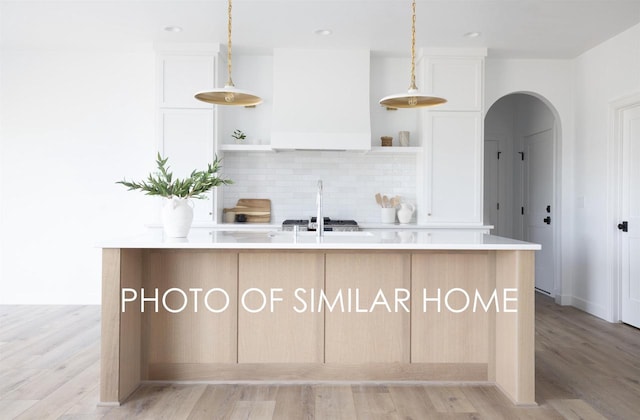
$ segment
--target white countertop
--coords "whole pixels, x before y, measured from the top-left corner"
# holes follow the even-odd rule
[[[357,232],[327,232],[323,238],[317,238],[314,232],[300,232],[295,238],[293,232],[285,232],[278,230],[226,230],[207,228],[192,228],[187,238],[166,238],[161,229],[152,229],[146,234],[134,237],[103,241],[97,245],[101,248],[185,249],[306,249],[347,250],[541,250],[541,245],[485,234],[484,230],[456,229],[410,230],[406,229],[392,230],[364,230]]]
[[[489,231],[493,229],[494,225],[471,225],[449,224],[419,224],[413,223],[405,224],[401,224],[397,222],[392,224],[385,224],[377,222],[358,222],[359,227],[362,229],[410,230],[427,229],[465,229]],[[283,224],[267,223],[221,223],[197,221],[193,223],[192,228],[208,228],[214,230],[280,230]],[[150,228],[161,228],[162,224],[158,222],[145,225]]]

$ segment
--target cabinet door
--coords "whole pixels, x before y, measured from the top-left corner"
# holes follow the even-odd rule
[[[158,289],[159,311],[155,312],[153,302],[146,301],[143,321],[147,332],[143,339],[144,357],[150,365],[172,363],[235,363],[237,356],[237,294],[237,253],[185,250],[153,250],[144,253],[143,284],[145,297],[152,297],[156,288]],[[227,292],[228,300],[223,293],[218,291],[210,293],[206,301],[210,309],[204,304],[206,294],[215,287]],[[181,289],[186,295],[187,299],[177,291],[166,293],[166,301],[162,299],[166,291],[173,288]],[[186,301],[186,306],[177,313],[169,312],[165,307],[177,311]],[[191,289],[201,289],[196,299]],[[150,366],[151,372],[155,368]]]
[[[215,88],[215,55],[192,55],[186,54],[160,54],[157,59],[158,75],[158,100],[160,108],[192,108],[213,109],[212,105],[199,101],[194,98],[195,93]]]
[[[484,59],[479,57],[458,58],[450,57],[431,57],[426,60],[427,64],[426,77],[427,81],[426,86],[427,91],[447,99],[446,103],[437,108],[442,111],[481,111],[483,103],[483,79]]]
[[[483,152],[482,115],[478,112],[431,112],[425,113],[426,149],[424,166],[425,172],[424,193],[426,210],[419,215],[421,222],[432,223],[457,223],[477,224],[482,223],[482,180]]]
[[[238,292],[239,299],[238,324],[238,363],[323,363],[324,324],[323,313],[310,310],[310,305],[305,309],[301,302],[295,298],[295,291],[300,288],[307,292],[300,294],[307,303],[312,289],[316,295],[324,287],[324,255],[320,253],[275,252],[261,253],[240,253]],[[273,312],[271,310],[271,290],[274,290],[274,300]]]
[[[495,305],[488,312],[479,306],[477,311],[473,309],[476,290],[485,302],[489,302],[494,283],[494,275],[493,255],[487,252],[459,253],[433,253],[412,254],[412,276],[411,363],[489,363],[489,344],[490,338],[489,325],[494,322]],[[464,292],[470,296],[469,308],[462,310],[467,302]],[[434,300],[439,298],[440,304]]]
[[[339,293],[343,295],[344,309],[338,306],[332,311],[325,310],[325,363],[408,363],[410,343],[410,313],[400,306],[396,308],[394,302],[397,289],[410,290],[410,255],[397,253],[338,253],[326,255],[326,294],[332,302]],[[381,290],[390,305],[390,311],[382,305],[376,305],[371,312],[373,301]],[[400,292],[400,298],[404,297],[404,292]],[[407,308],[410,302],[405,301]],[[363,309],[367,311],[358,312]]]
[[[169,158],[168,164],[175,177],[183,178],[188,176],[195,169],[202,170],[206,168],[208,163],[212,162],[214,156],[213,147],[213,136],[214,120],[213,113],[209,110],[187,109],[160,109],[161,154]],[[206,193],[207,199],[193,200],[194,208],[194,221],[212,221],[214,205],[213,192]]]

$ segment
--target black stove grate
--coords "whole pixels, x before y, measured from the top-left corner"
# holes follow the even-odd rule
[[[324,217],[324,231],[345,230],[358,230],[359,228],[357,222],[354,220],[334,220],[328,217]],[[310,223],[309,219],[287,219],[282,223],[283,230],[293,230],[293,226],[298,225],[300,230],[307,230]],[[316,223],[316,217],[311,217],[311,223],[314,224]]]

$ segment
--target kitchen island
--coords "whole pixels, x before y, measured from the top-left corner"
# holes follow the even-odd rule
[[[369,231],[328,233],[322,238],[306,232],[193,229],[186,240],[165,239],[159,229],[139,237],[103,243],[101,403],[120,404],[144,381],[197,381],[227,383],[243,381],[294,382],[353,381],[487,382],[496,384],[515,404],[534,404],[534,252],[541,246],[494,236],[471,230]]]

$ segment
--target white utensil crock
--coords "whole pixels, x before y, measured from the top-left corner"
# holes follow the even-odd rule
[[[166,199],[162,209],[162,218],[164,230],[167,237],[174,238],[184,238],[188,235],[193,219],[193,204],[190,199],[180,198],[173,197],[173,198]]]
[[[381,208],[381,222],[387,224],[391,224],[395,223],[396,217],[396,209],[394,208]]]

